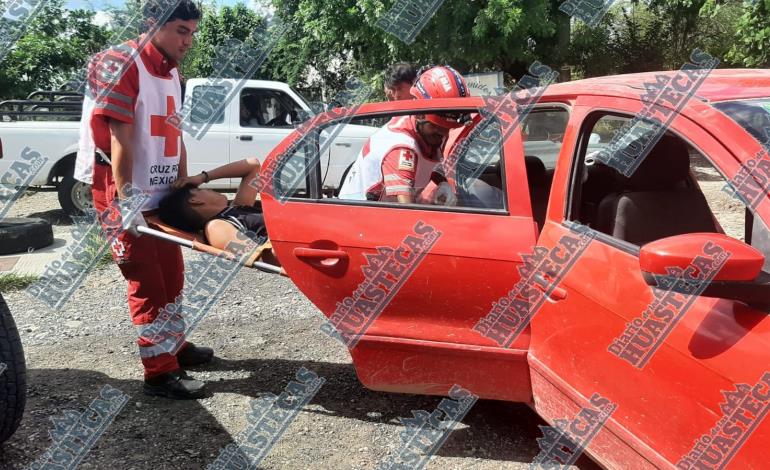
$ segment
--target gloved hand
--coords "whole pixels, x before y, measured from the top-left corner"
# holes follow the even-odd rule
[[[438,186],[434,196],[433,205],[456,206],[457,199],[452,188],[450,184],[446,182],[441,182]]]
[[[119,199],[118,201],[121,217],[122,226],[123,230],[127,231],[136,237],[140,237],[142,234],[137,229],[138,226],[142,226],[147,227],[147,223],[138,207],[137,208],[136,202],[129,198],[130,199]]]

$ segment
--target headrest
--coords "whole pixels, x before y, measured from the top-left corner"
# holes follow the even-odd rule
[[[539,158],[535,156],[525,156],[525,164],[528,182],[530,186],[537,185],[541,185],[545,184],[547,177],[546,167],[543,161]]]
[[[628,189],[639,191],[646,191],[672,188],[689,176],[690,164],[688,146],[682,139],[670,134],[664,134],[657,144],[652,148],[631,177],[626,179],[624,186]],[[635,142],[632,146],[639,145]]]

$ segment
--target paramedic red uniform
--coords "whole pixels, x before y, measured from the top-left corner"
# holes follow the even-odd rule
[[[89,85],[96,95],[102,92],[102,97],[88,104],[93,109],[90,124],[93,144],[108,155],[111,149],[111,140],[107,118],[134,124],[133,184],[152,196],[141,212],[146,215],[151,214],[176,178],[181,155],[181,141],[179,131],[165,123],[166,117],[181,107],[181,86],[176,64],[166,58],[151,42],[147,43],[116,83],[109,83],[104,80],[106,70],[116,71],[121,63],[132,59],[114,48],[99,54],[89,65]],[[161,308],[175,301],[182,291],[184,279],[184,265],[180,247],[148,236],[135,237],[124,230],[111,246],[111,253],[128,283],[128,303],[133,325],[149,325],[157,317]],[[100,214],[118,194],[110,165],[94,164],[92,172],[92,191],[95,208]],[[179,368],[176,356],[167,353],[142,358],[147,379]],[[137,49],[137,41],[130,41],[119,46],[124,52],[128,48]],[[150,350],[153,344],[140,336],[138,346]],[[79,154],[78,168],[87,176],[87,160],[82,161]],[[84,148],[82,135],[90,130],[81,127],[81,152]]]
[[[360,152],[339,192],[339,199],[378,200],[393,200],[400,195],[411,195],[418,197],[420,193],[430,182],[432,173],[441,159],[441,148],[432,148],[423,142],[416,129],[415,116],[402,116],[391,120],[388,124],[372,135]]]

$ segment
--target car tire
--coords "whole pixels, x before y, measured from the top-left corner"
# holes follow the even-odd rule
[[[42,219],[34,218],[6,218],[0,220],[0,255],[25,252],[42,248],[51,245],[54,241],[52,228],[49,222]]]
[[[22,343],[15,322],[5,301],[0,293],[0,364],[5,364],[5,369],[0,375],[0,443],[4,442],[11,437],[20,425],[26,402],[26,367]]]
[[[348,174],[352,168],[353,164],[354,166],[355,161],[351,162],[349,166],[345,169],[341,177],[338,188],[334,191],[334,196],[339,198],[339,194],[341,190],[342,186],[346,179]]]
[[[72,171],[68,171],[58,186],[58,198],[61,208],[70,216],[79,216],[85,214],[86,210],[93,207],[93,203],[91,193],[91,186],[73,178]]]

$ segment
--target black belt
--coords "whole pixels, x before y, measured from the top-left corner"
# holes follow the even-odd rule
[[[100,165],[111,166],[111,163],[104,159],[100,153],[101,152],[96,152],[94,153],[95,163]],[[106,154],[108,159],[112,157],[108,154]]]

